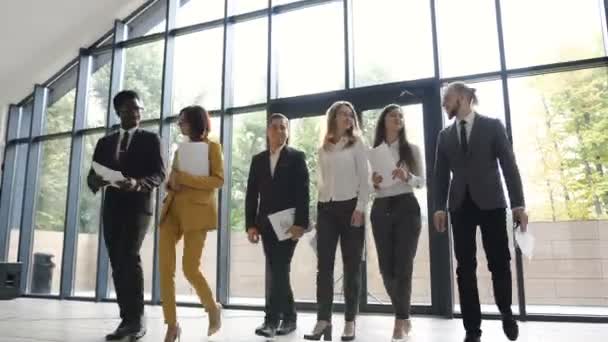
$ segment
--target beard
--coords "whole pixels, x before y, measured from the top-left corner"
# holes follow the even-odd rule
[[[459,101],[458,101],[455,106],[451,107],[450,109],[446,109],[446,112],[450,120],[457,116],[457,115],[460,110],[461,106],[461,102]]]

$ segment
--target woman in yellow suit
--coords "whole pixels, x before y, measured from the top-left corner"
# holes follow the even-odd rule
[[[177,322],[175,295],[176,245],[183,236],[184,244],[182,264],[184,275],[196,291],[201,303],[207,312],[209,318],[208,337],[219,330],[221,326],[221,306],[215,302],[212,292],[199,267],[207,232],[217,228],[217,211],[216,190],[222,186],[224,181],[222,152],[220,144],[207,138],[210,127],[210,119],[207,111],[199,106],[190,106],[181,110],[178,123],[182,134],[194,142],[204,142],[208,144],[209,167],[209,176],[196,176],[180,170],[177,152],[175,155],[172,169],[167,187],[168,193],[165,199],[161,215],[159,249],[159,257],[161,297],[165,321],[168,326],[164,342],[174,341],[180,337],[181,330]]]

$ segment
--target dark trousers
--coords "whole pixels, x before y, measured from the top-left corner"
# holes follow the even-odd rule
[[[317,320],[331,321],[334,289],[334,267],[337,244],[339,239],[342,254],[344,275],[343,280],[343,286],[345,302],[345,321],[354,321],[358,311],[361,282],[361,260],[364,241],[364,227],[353,227],[350,222],[356,206],[356,199],[350,200],[318,203],[317,236],[317,252],[318,256],[317,271],[317,299],[318,307]]]
[[[507,317],[512,315],[511,307],[512,297],[512,279],[510,265],[510,255],[506,223],[506,212],[504,208],[489,210],[481,210],[473,201],[467,191],[465,199],[459,209],[450,212],[453,231],[454,248],[457,261],[457,277],[460,301],[464,327],[468,333],[481,335],[481,314],[476,273],[476,234],[477,226],[480,226],[483,245],[488,263],[488,268],[492,275],[493,286],[495,301],[502,315]]]
[[[123,210],[111,210],[114,208],[104,208],[103,217],[103,234],[112,269],[112,275],[118,303],[120,310],[120,317],[124,322],[141,324],[141,317],[144,311],[143,284],[143,273],[140,255],[140,250],[152,217],[147,214],[127,212]]]
[[[382,276],[385,288],[391,300],[397,319],[409,319],[410,313],[413,265],[421,229],[421,219],[420,208],[416,198],[412,193],[375,199],[372,207],[371,214],[372,231],[376,245],[380,272]]]
[[[279,241],[272,227],[268,224],[262,231],[262,240],[264,252],[266,260],[266,279],[267,283],[266,292],[265,319],[268,323],[276,326],[281,319],[291,322],[295,322],[297,318],[294,297],[290,281],[290,266],[297,242],[290,239]]]

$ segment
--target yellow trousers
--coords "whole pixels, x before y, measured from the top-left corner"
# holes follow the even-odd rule
[[[176,266],[176,245],[183,235],[184,243],[184,248],[182,262],[183,272],[186,278],[195,290],[204,308],[209,312],[214,310],[216,304],[211,290],[206,280],[199,269],[200,265],[200,261],[207,233],[205,230],[188,231],[184,233],[180,223],[179,216],[175,214],[175,210],[170,208],[160,227],[159,246],[160,291],[165,322],[170,325],[177,324],[176,309],[175,276]]]

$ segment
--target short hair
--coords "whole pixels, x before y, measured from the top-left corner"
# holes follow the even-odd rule
[[[269,117],[267,125],[268,127],[272,124],[273,120],[279,119],[287,121],[288,125],[289,124],[289,120],[284,114],[280,113],[274,113]]]
[[[466,83],[459,81],[455,82],[453,82],[448,84],[447,89],[453,89],[458,93],[463,95],[472,103],[470,104],[477,105],[478,103],[478,99],[476,93],[476,88],[471,87],[466,84]]]
[[[113,105],[117,115],[118,113],[118,108],[122,106],[126,101],[135,99],[139,100],[140,98],[137,92],[133,90],[123,90],[116,94],[113,99]]]
[[[192,136],[200,136],[202,137],[204,133],[209,132],[211,128],[211,120],[208,111],[201,106],[197,105],[188,106],[180,110],[180,115],[184,114],[183,115],[184,119],[188,124],[190,128]]]

